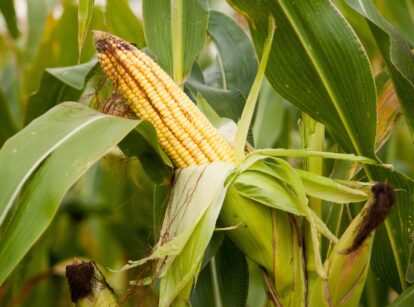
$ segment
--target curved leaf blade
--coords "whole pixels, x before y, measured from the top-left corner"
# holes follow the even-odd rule
[[[223,306],[245,306],[246,304],[249,280],[249,275],[247,263],[245,256],[227,239],[225,239],[218,252],[205,269],[201,272],[195,288],[190,298],[193,306],[207,307],[221,304]]]
[[[223,89],[238,89],[247,98],[257,72],[258,65],[253,46],[249,38],[242,28],[232,19],[217,11],[211,11],[209,16],[208,33],[212,38],[217,48],[222,66],[221,74],[223,75]]]
[[[0,193],[0,224],[2,223],[18,193],[27,180],[39,165],[57,148],[82,129],[95,121],[105,117],[104,115],[91,110],[76,103],[69,102],[60,105],[51,110],[45,115],[32,122],[28,127],[17,134],[6,142],[0,151],[0,175],[1,181],[6,183],[2,188],[2,193]],[[17,168],[16,161],[19,161]],[[71,117],[70,121],[66,120]]]
[[[7,222],[2,232],[2,239],[0,243],[0,261],[2,265],[0,272],[0,284],[3,282],[52,221],[61,201],[68,190],[83,173],[96,161],[104,155],[133,129],[140,122],[105,115],[76,103],[68,102],[56,107],[40,118],[35,121],[7,142],[0,152],[0,177],[5,184],[0,202],[1,216],[3,220],[18,192],[22,195],[13,209],[13,214],[7,216]],[[13,172],[13,176],[7,175]]]
[[[79,0],[78,11],[78,41],[79,59],[84,45],[89,28],[90,23],[92,19],[94,4],[94,0]]]
[[[0,10],[4,17],[8,29],[10,33],[13,38],[17,38],[20,34],[20,32],[18,28],[16,14],[15,7],[13,1],[14,0],[4,0],[0,2]]]
[[[289,1],[285,0],[253,2],[244,0],[230,0],[229,2],[237,9],[242,11],[247,17],[256,48],[260,54],[266,33],[268,14],[272,14],[276,22],[277,27],[268,65],[267,74],[268,79],[277,92],[289,101],[314,118],[327,126],[335,139],[345,151],[352,152],[370,157],[375,157],[374,148],[376,115],[375,110],[376,98],[375,85],[368,58],[361,44],[349,25],[329,0],[304,1]]]

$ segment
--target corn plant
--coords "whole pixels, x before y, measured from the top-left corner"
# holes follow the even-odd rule
[[[4,19],[1,37],[2,51],[0,96],[2,124],[0,139],[0,302],[4,305],[67,306],[71,301],[77,305],[204,306],[411,306],[414,301],[412,206],[414,184],[412,162],[414,72],[412,3],[402,0],[391,5],[384,1],[325,0],[229,1],[186,0],[122,1],[108,0],[98,4],[91,0],[26,1],[26,14],[15,14],[22,2],[4,1],[0,6]]]

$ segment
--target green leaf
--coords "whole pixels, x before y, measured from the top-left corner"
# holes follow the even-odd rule
[[[79,59],[80,61],[80,57],[86,38],[92,18],[94,5],[94,0],[79,0],[78,11],[78,41]]]
[[[208,266],[201,272],[194,291],[191,296],[191,303],[195,306],[205,307],[214,306],[246,306],[249,275],[246,258],[228,239],[224,241],[215,257],[211,260]]]
[[[114,34],[132,43],[136,44],[138,48],[144,48],[146,44],[142,25],[131,9],[129,5],[127,0],[107,0],[106,4],[105,13],[105,17],[108,24],[109,31]]]
[[[194,0],[165,0],[157,1],[143,0],[143,7],[144,31],[149,49],[155,54],[158,63],[169,75],[173,76],[174,81],[180,84],[185,76],[189,74],[196,57],[203,48],[207,32],[208,22],[208,2],[205,0],[192,1]]]
[[[247,97],[254,80],[258,67],[257,61],[251,41],[244,31],[234,20],[219,12],[215,11],[211,11],[209,16],[208,33],[212,38],[218,50],[218,55],[221,68],[221,76],[215,76],[215,79],[220,78],[223,89],[238,89],[246,97]],[[209,84],[208,77],[206,82]]]
[[[37,49],[36,53],[31,60],[25,72],[23,83],[24,87],[24,95],[28,96],[38,89],[43,74],[46,69],[54,67],[62,67],[75,65],[79,63],[79,59],[78,48],[74,47],[78,45],[77,36],[77,31],[73,30],[78,21],[78,7],[71,1],[64,1],[63,6],[63,11],[59,19],[56,20],[53,16],[53,10],[48,16],[44,27],[44,31],[40,41],[40,45]],[[96,52],[93,43],[91,31],[88,31],[81,57],[80,58],[80,63],[89,62]],[[95,7],[91,23],[91,28],[98,29],[104,27],[103,12],[100,6]]]
[[[11,113],[7,99],[0,89],[0,120],[1,124],[0,135],[0,148],[1,148],[4,142],[11,136],[15,133],[17,132],[17,126],[11,114]]]
[[[40,43],[44,29],[45,29],[46,19],[52,8],[54,7],[56,0],[27,0],[27,20],[28,24],[27,28],[28,32],[27,41],[25,48],[26,57],[27,61],[30,61],[35,53],[37,48]]]
[[[78,65],[66,67],[52,68],[46,69],[42,77],[41,83],[38,91],[33,94],[29,97],[25,120],[25,126],[31,121],[41,115],[54,106],[63,101],[76,100],[79,98],[87,82],[91,77],[93,71],[97,64],[96,58],[93,58],[92,60],[86,63]]]
[[[238,90],[225,90],[209,86],[197,81],[190,77],[190,79],[186,82],[185,87],[191,92],[193,97],[197,97],[198,92],[202,97],[206,99],[213,109],[222,117],[228,118],[233,120],[233,121],[237,122],[241,115],[245,102],[245,98],[242,93]]]
[[[186,88],[196,97],[198,92],[203,96],[220,116],[232,119],[235,123],[239,120],[248,94],[257,71],[257,62],[251,42],[246,34],[234,20],[216,11],[211,11],[209,19],[209,24],[208,33],[212,38],[217,48],[218,54],[218,62],[207,68],[203,75],[198,65],[194,65],[190,77],[186,83]]]
[[[207,266],[201,270],[197,282],[193,291],[191,292],[190,297],[191,306],[205,307],[216,306],[215,301],[213,285],[213,279],[210,261]]]
[[[269,12],[273,15],[277,27],[266,74],[269,81],[279,94],[315,119],[326,125],[337,142],[348,152],[352,152],[370,157],[375,157],[374,152],[375,129],[376,115],[375,109],[376,97],[374,81],[368,59],[360,42],[344,18],[329,0],[301,1],[290,1],[284,0],[255,2],[244,0],[229,0],[230,4],[238,10],[242,11],[247,18],[257,52],[262,53],[262,46],[267,34],[267,22]]]
[[[0,1],[0,10],[6,22],[7,26],[9,32],[13,38],[17,38],[20,34],[17,24],[16,12],[15,9],[14,5],[13,0],[4,0]]]
[[[389,305],[387,306],[390,307],[411,307],[414,300],[414,285],[413,285],[408,288],[394,301]]]
[[[4,183],[0,199],[1,222],[7,217],[2,233],[2,239],[0,243],[0,259],[2,266],[0,273],[0,284],[1,284],[50,224],[64,196],[68,190],[76,181],[93,163],[104,155],[140,122],[106,115],[73,102],[67,102],[57,106],[41,117],[35,120],[23,130],[7,141],[0,151],[0,180]],[[12,214],[7,215],[12,207],[14,201]],[[17,197],[20,192],[21,197]]]
[[[370,27],[379,48],[390,72],[394,87],[402,107],[406,121],[410,130],[412,139],[414,140],[414,115],[412,111],[414,108],[414,100],[411,98],[414,97],[414,56],[409,45],[404,39],[397,29],[384,19],[378,12],[374,4],[371,0],[362,1],[352,0],[345,0],[351,7],[362,15],[368,20]]]
[[[414,8],[414,3],[410,0],[401,0],[397,3],[384,0],[379,1],[377,0],[376,3],[377,7],[381,8],[381,14],[388,20],[392,23],[395,24],[400,31],[409,42],[410,42],[411,46],[414,46],[414,34],[413,30],[414,14],[413,16]]]
[[[248,96],[240,119],[238,122],[238,127],[233,146],[235,151],[236,161],[240,163],[244,161],[245,157],[245,149],[250,128],[256,105],[257,100],[266,69],[273,40],[276,26],[273,18],[269,17],[268,24],[268,36],[264,42],[262,58],[261,57],[259,68],[255,77],[254,82]]]

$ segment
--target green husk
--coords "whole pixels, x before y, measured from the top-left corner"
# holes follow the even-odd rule
[[[151,260],[156,260],[155,278],[161,278],[159,306],[167,306],[184,304],[188,297],[193,283],[197,278],[205,250],[213,234],[218,216],[221,209],[228,185],[225,181],[235,166],[231,163],[218,162],[208,164],[193,166],[176,170],[174,184],[158,242],[150,256],[137,261],[131,261],[120,270],[127,269],[141,265]],[[152,277],[144,279],[141,283],[148,283]]]
[[[226,231],[226,234],[232,241],[245,255],[265,269],[271,277],[276,297],[283,306],[296,306],[303,305],[306,296],[305,273],[303,263],[303,257],[300,230],[295,217],[285,212],[265,206],[253,200],[243,197],[232,184],[228,190],[226,196],[220,215],[220,223],[227,226],[234,225],[239,225],[236,228]]]
[[[358,306],[362,291],[364,287],[368,272],[374,235],[373,231],[357,249],[349,253],[348,251],[353,243],[368,207],[372,205],[372,200],[369,200],[362,211],[355,217],[342,236],[325,263],[325,268],[328,274],[328,279],[324,279],[318,278],[310,294],[310,306],[350,306],[348,307]]]
[[[240,250],[266,270],[273,278],[274,286],[274,295],[279,303],[285,306],[304,306],[307,295],[306,273],[302,240],[302,236],[297,217],[303,216],[308,223],[315,252],[314,257],[315,268],[321,280],[329,278],[322,265],[317,231],[329,238],[334,243],[339,241],[329,230],[320,218],[309,208],[307,195],[316,196],[325,200],[338,199],[339,203],[365,200],[369,198],[366,185],[354,183],[350,186],[338,183],[331,179],[293,168],[285,161],[281,159],[252,153],[246,161],[235,169],[231,177],[231,184],[227,192],[220,216],[221,227],[230,227],[226,234]],[[355,155],[348,158],[355,159]]]

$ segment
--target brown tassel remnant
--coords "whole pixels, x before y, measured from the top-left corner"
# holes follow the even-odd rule
[[[80,299],[84,298],[91,294],[94,286],[94,278],[95,270],[93,262],[82,262],[80,263],[76,263],[66,266],[66,276],[68,281],[71,297],[72,302],[76,303]]]
[[[358,228],[358,232],[354,239],[352,246],[347,250],[347,253],[351,253],[358,249],[358,248],[369,235],[374,230],[380,225],[381,225],[386,218],[389,214],[394,204],[395,200],[395,193],[393,188],[389,185],[385,183],[377,183],[371,189],[374,196],[373,203],[369,207],[366,212],[360,225]]]
[[[103,274],[96,265],[93,261],[87,262],[76,260],[70,265],[66,266],[66,275],[69,286],[71,297],[72,302],[76,303],[80,300],[85,298],[94,300],[94,297],[101,291],[108,290],[111,294],[113,300],[115,296],[115,293],[113,289],[107,282]]]

